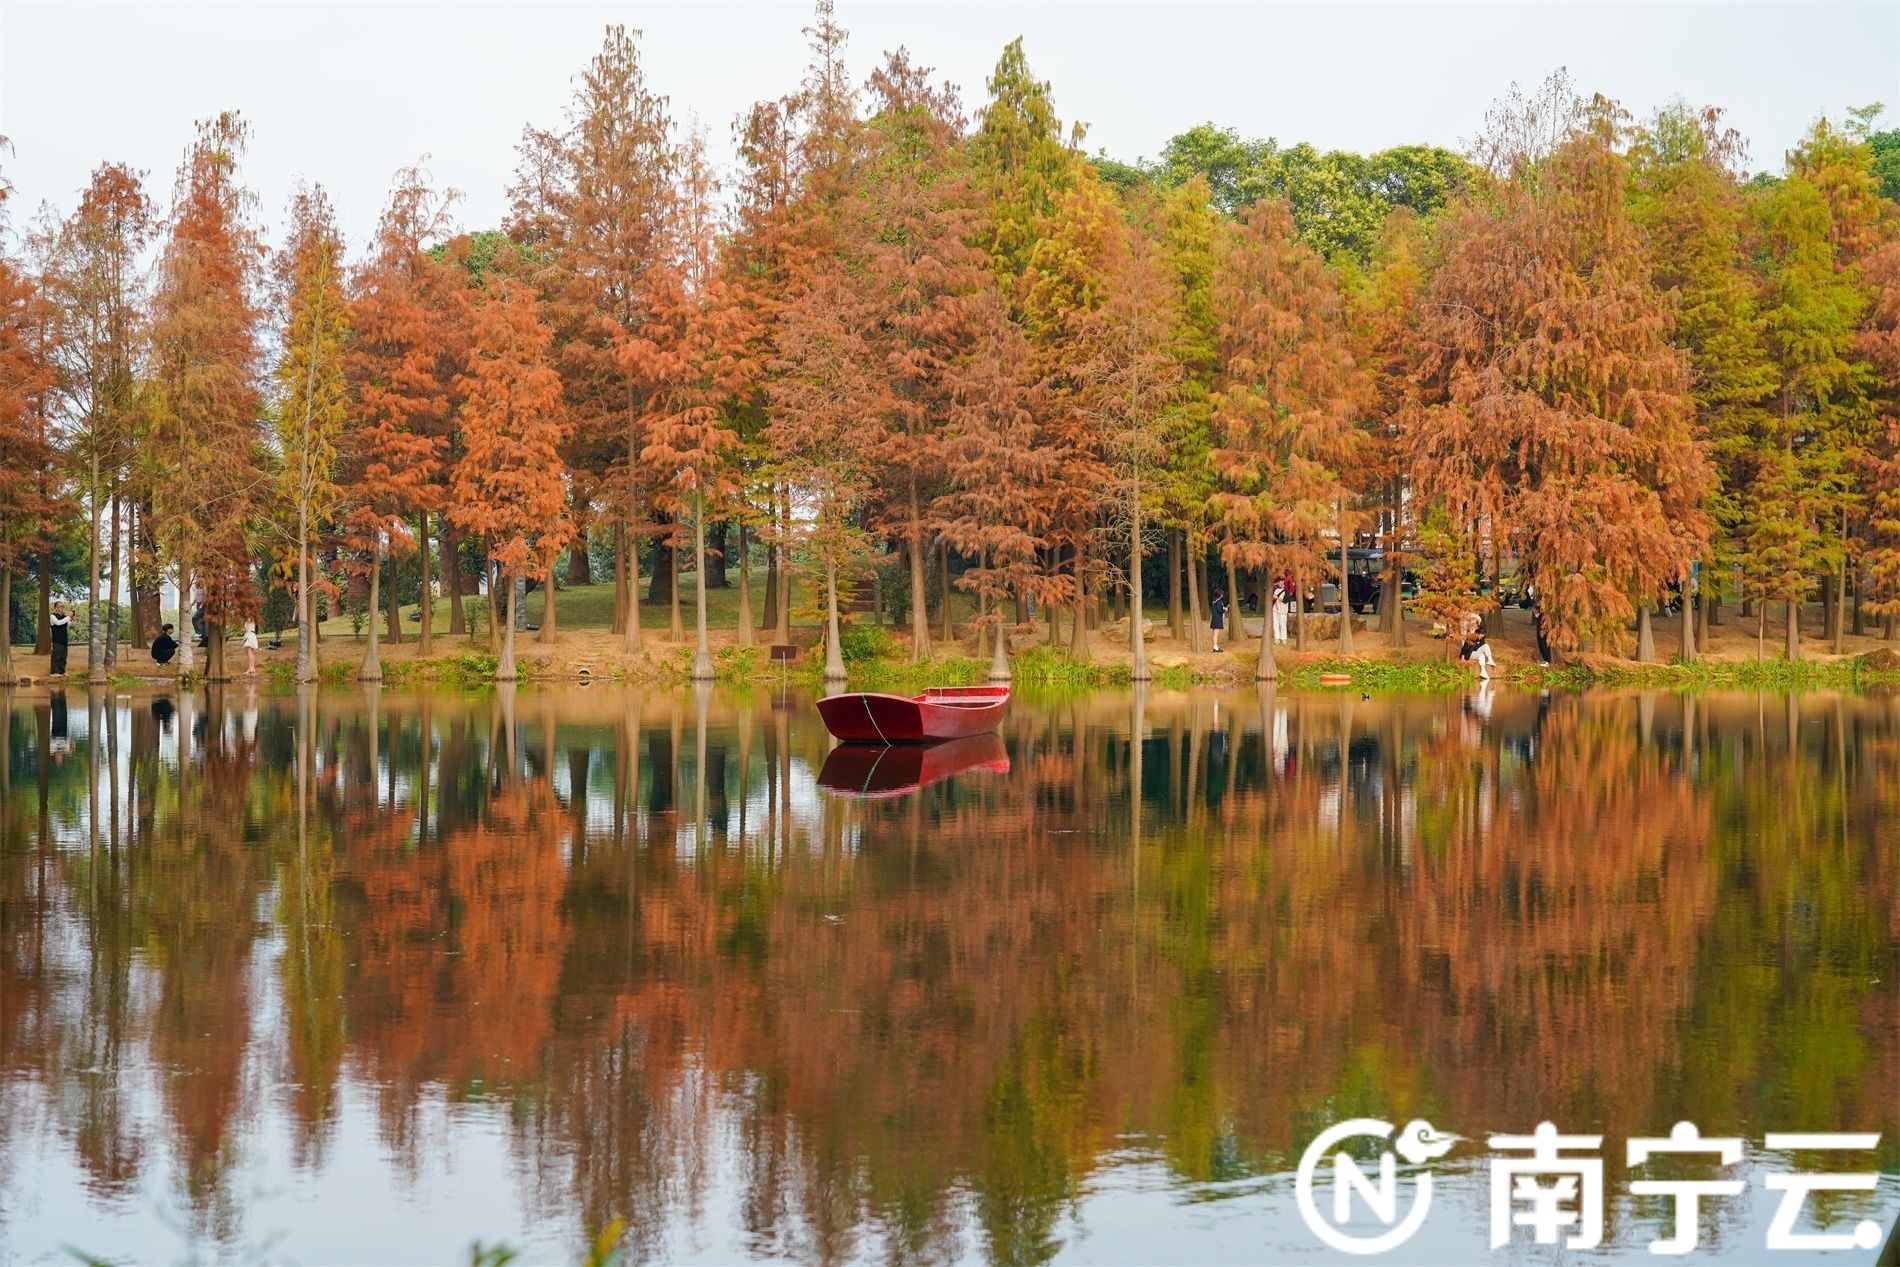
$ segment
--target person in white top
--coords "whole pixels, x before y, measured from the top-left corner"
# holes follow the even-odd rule
[[[242,644],[247,660],[246,676],[254,678],[256,670],[256,658],[259,647],[255,621],[248,620],[244,622]]]
[[[1487,682],[1491,680],[1495,661],[1492,650],[1484,634],[1480,631],[1476,636],[1476,642],[1470,653],[1470,659],[1476,664],[1480,682]]]

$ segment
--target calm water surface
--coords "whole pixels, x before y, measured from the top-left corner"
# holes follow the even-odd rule
[[[592,1227],[624,1219],[635,1261],[989,1262],[1335,1262],[1294,1213],[1293,1167],[1318,1131],[1346,1117],[1422,1118],[1474,1140],[1552,1122],[1603,1135],[1610,1196],[1605,1248],[1583,1258],[1643,1262],[1668,1208],[1628,1197],[1622,1142],[1684,1120],[1749,1141],[1746,1195],[1709,1206],[1702,1261],[1813,1261],[1765,1253],[1764,1131],[1880,1131],[1878,1154],[1826,1160],[1883,1173],[1880,1191],[1820,1205],[1835,1231],[1900,1210],[1900,703],[1891,697],[1602,695],[1399,698],[1147,692],[1020,700],[999,742],[872,761],[832,749],[806,696],[773,692],[643,693],[602,687],[522,691],[0,695],[0,1263],[67,1262],[62,1246],[142,1261],[446,1263],[501,1241],[540,1261],[571,1259]],[[1432,1220],[1393,1262],[1548,1262],[1527,1246],[1488,1253],[1483,1148],[1446,1159]]]

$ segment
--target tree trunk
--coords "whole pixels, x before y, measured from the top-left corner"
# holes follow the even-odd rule
[[[682,642],[684,635],[680,595],[680,580],[681,576],[680,553],[676,540],[678,529],[676,520],[667,544],[667,569],[669,574],[670,640],[676,643]],[[656,577],[660,574],[656,568]]]
[[[827,553],[825,568],[826,642],[824,677],[827,682],[843,682],[846,676],[841,647],[841,636],[838,605],[838,593],[835,560]]]
[[[484,566],[489,614],[487,646],[490,654],[498,654],[505,607],[499,589],[503,579],[499,569],[487,561]]]
[[[179,620],[179,648],[176,658],[178,678],[189,678],[196,669],[196,637],[189,618],[190,598],[193,582],[193,574],[188,563],[180,559],[178,566]]]
[[[624,635],[626,623],[626,540],[624,524],[617,522],[612,527],[613,558],[612,573],[614,587],[610,633]]]
[[[1389,558],[1382,582],[1382,588],[1379,603],[1382,630],[1389,636],[1391,648],[1401,649],[1406,645],[1403,606],[1403,570],[1396,558]]]
[[[537,641],[543,644],[551,644],[554,640],[557,624],[555,573],[556,569],[554,560],[550,560],[545,577],[540,581],[544,595],[544,613],[539,628]]]
[[[1696,625],[1696,640],[1698,648],[1705,651],[1710,645],[1710,627],[1715,621],[1715,609],[1717,602],[1705,590],[1697,596]]]
[[[1338,508],[1339,562],[1339,626],[1338,649],[1342,657],[1354,654],[1349,576],[1349,537],[1347,531],[1346,508],[1342,497]]]
[[[708,584],[706,558],[706,538],[704,524],[704,494],[700,493],[694,517],[696,573],[696,652],[692,675],[695,682],[711,682],[715,676],[710,656],[706,609],[706,592]],[[702,767],[698,776],[703,784],[704,772]]]
[[[401,616],[397,578],[397,557],[394,547],[394,534],[392,529],[392,549],[385,562],[390,574],[390,584],[387,588],[386,602],[388,623],[388,639],[392,646],[402,644]]]
[[[314,682],[321,676],[321,662],[320,641],[317,628],[318,607],[315,586],[311,585],[303,591],[302,602],[305,608],[299,625],[309,630],[308,664],[299,670],[309,675],[299,681]]]
[[[206,625],[207,649],[206,680],[210,682],[223,682],[229,680],[225,662],[225,636],[224,621],[222,615],[213,621],[207,614]]]
[[[948,542],[939,541],[939,550],[941,569],[940,583],[941,593],[940,620],[942,641],[947,646],[954,642],[953,590],[949,556]]]
[[[503,626],[501,637],[501,648],[494,679],[498,682],[514,682],[517,677],[515,657],[515,628],[517,616],[518,588],[512,575],[504,575],[502,579],[507,591],[505,620],[496,621]]]
[[[1303,652],[1307,649],[1305,621],[1304,578],[1300,570],[1296,568],[1291,572],[1294,587],[1293,602],[1294,631],[1296,651]]]
[[[433,608],[431,586],[430,538],[428,531],[428,511],[420,512],[418,519],[417,547],[419,570],[419,610],[420,622],[417,657],[426,657],[432,654],[433,626]]]
[[[145,583],[143,589],[134,589],[134,604],[139,613],[140,625],[135,637],[142,647],[155,637],[162,623],[161,592],[156,565],[156,539],[151,523],[151,500],[149,496],[138,503],[137,523],[132,548],[128,553],[146,561],[153,569],[142,576],[135,570],[133,576],[134,586],[141,578]]]
[[[1202,592],[1204,568],[1204,560],[1196,550],[1193,539],[1190,534],[1184,541],[1184,553],[1187,566],[1186,582],[1191,650],[1197,654],[1203,649],[1202,637],[1205,611]]]
[[[737,527],[739,588],[736,627],[736,644],[742,646],[753,646],[755,641],[750,594],[749,542],[746,523],[741,519]]]
[[[763,630],[775,630],[778,622],[778,610],[780,594],[780,546],[775,542],[768,542],[764,600],[759,626]]]
[[[39,583],[37,625],[35,648],[35,655],[50,655],[50,625],[52,579],[50,550],[42,550],[38,555],[38,579]]]
[[[790,492],[787,488],[778,501],[780,551],[775,632],[775,641],[781,645],[790,644],[790,611],[793,593],[791,559],[789,545],[791,538],[791,519]]]
[[[121,577],[124,570],[120,562],[122,539],[121,531],[122,515],[122,503],[115,486],[111,499],[111,541],[109,553],[110,566],[104,656],[104,662],[108,669],[116,666],[121,632],[120,627],[119,608]]]
[[[1655,650],[1650,605],[1646,599],[1639,605],[1638,616],[1637,647],[1637,660],[1642,663],[1653,663],[1655,659]]]
[[[13,680],[11,652],[12,641],[11,618],[11,565],[0,565],[0,684],[11,684]],[[0,726],[0,737],[5,734],[7,726]],[[6,773],[5,767],[0,767],[0,777]],[[41,760],[38,764],[44,769],[46,762]]]
[[[1086,538],[1076,544],[1072,552],[1072,565],[1077,597],[1073,612],[1070,652],[1072,658],[1081,662],[1088,662],[1091,658],[1088,637],[1088,618],[1089,596],[1084,582],[1087,574]]]
[[[365,653],[359,669],[358,680],[364,683],[380,682],[383,678],[379,657],[377,622],[380,591],[381,558],[380,551],[380,533],[372,540],[371,565],[369,570],[370,588],[366,624],[368,641]]]
[[[89,554],[87,656],[88,678],[96,680],[103,676],[104,665],[103,622],[100,617],[101,571],[101,478],[98,438],[95,427],[90,461]]]
[[[727,546],[730,532],[730,523],[725,520],[715,521],[707,535],[707,547],[699,564],[706,572],[706,584],[708,588],[722,589],[730,587]]]
[[[570,586],[584,586],[593,584],[589,546],[589,527],[584,503],[575,510],[575,532],[573,544],[569,547],[567,562],[567,581]]]
[[[640,507],[636,504],[625,525],[625,549],[627,576],[624,599],[623,649],[629,654],[641,652],[642,647],[639,604],[639,537],[634,528],[640,521]]]
[[[908,545],[910,577],[912,641],[910,663],[919,663],[931,656],[930,635],[926,599],[924,535],[916,481],[913,476],[908,485],[909,508]]]
[[[1168,571],[1167,610],[1171,637],[1177,640],[1183,637],[1181,580],[1182,564],[1181,534],[1179,529],[1170,529],[1168,536]]]
[[[1680,581],[1681,606],[1680,611],[1680,636],[1679,657],[1683,664],[1694,663],[1697,657],[1697,644],[1695,634],[1696,609],[1700,603],[1692,600],[1690,574],[1685,568]]]
[[[1800,604],[1798,599],[1791,599],[1785,603],[1786,612],[1785,657],[1790,663],[1800,660],[1799,635],[1799,614]]]
[[[135,649],[149,646],[145,613],[138,585],[139,575],[133,561],[138,555],[140,535],[138,504],[135,500],[129,508],[126,529],[125,567],[127,600],[130,611],[130,640]],[[151,636],[157,635],[155,628]]]
[[[1272,595],[1272,584],[1268,569],[1263,566],[1258,573],[1258,581],[1261,588],[1261,609],[1265,615],[1255,676],[1257,682],[1269,682],[1277,680],[1277,664],[1274,653],[1273,618],[1270,606]]]
[[[1864,571],[1857,571],[1855,588],[1852,601],[1852,632],[1856,637],[1864,636],[1865,628],[1862,600],[1862,596],[1866,586],[1866,575]]]
[[[295,676],[299,684],[309,683],[315,679],[312,638],[313,624],[310,618],[313,611],[310,570],[308,531],[309,523],[309,497],[300,497],[297,549],[296,601],[298,610]]]
[[[467,627],[464,606],[463,570],[460,555],[460,538],[444,516],[439,523],[439,545],[450,608],[449,634],[453,636],[467,636]]]
[[[1000,598],[996,605],[998,618],[995,630],[994,652],[988,678],[991,683],[1007,683],[1012,679],[1008,661],[1008,630],[1002,620],[1002,606]]]
[[[1247,635],[1238,571],[1231,557],[1227,556],[1224,560],[1227,582],[1228,613],[1227,630],[1231,647],[1238,648],[1244,641]]]
[[[1846,614],[1846,564],[1844,555],[1838,563],[1832,580],[1833,604],[1832,652],[1836,655],[1843,655],[1845,650]]]
[[[1138,473],[1131,485],[1130,502],[1130,560],[1128,572],[1129,630],[1131,665],[1131,680],[1138,683],[1151,680],[1144,639],[1143,596],[1141,586],[1141,492]],[[1141,737],[1137,734],[1134,742],[1139,745]],[[1139,788],[1134,794],[1139,797]]]
[[[1053,649],[1059,645],[1059,607],[1052,599],[1046,603],[1047,633],[1046,644]],[[1051,547],[1046,566],[1047,573],[1053,577],[1059,575],[1061,556],[1061,546]]]

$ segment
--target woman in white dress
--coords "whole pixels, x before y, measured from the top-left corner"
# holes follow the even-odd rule
[[[242,645],[247,659],[246,677],[254,677],[256,670],[256,658],[259,645],[254,620],[245,620],[243,627]]]

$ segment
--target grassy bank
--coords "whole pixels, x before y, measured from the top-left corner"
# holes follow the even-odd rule
[[[1857,635],[1848,637],[1845,656],[1828,655],[1813,637],[1805,638],[1806,657],[1792,662],[1763,655],[1757,632],[1733,622],[1716,627],[1705,657],[1689,664],[1643,664],[1606,654],[1583,654],[1553,668],[1537,664],[1528,618],[1515,611],[1498,614],[1494,638],[1500,685],[1524,688],[1642,687],[1661,689],[1850,689],[1900,681],[1900,657],[1895,644]],[[693,658],[691,595],[682,608],[682,640],[672,639],[669,604],[642,604],[643,650],[631,655],[614,632],[611,584],[560,590],[558,632],[548,643],[532,630],[516,636],[516,660],[521,680],[680,684],[689,680]],[[1323,689],[1321,675],[1346,674],[1349,689],[1370,693],[1459,691],[1476,683],[1472,665],[1445,656],[1445,644],[1413,620],[1401,639],[1355,622],[1358,655],[1341,657],[1313,633],[1309,650],[1276,649],[1277,683],[1290,689]],[[987,681],[989,664],[960,600],[958,640],[934,641],[939,653],[920,665],[909,664],[908,628],[879,623],[867,612],[846,617],[842,649],[852,687],[896,692]],[[1045,623],[1024,624],[1012,633],[1011,679],[1024,685],[1067,691],[1124,686],[1131,680],[1125,623],[1089,632],[1085,657],[1069,654],[1074,632],[1064,621],[1052,643]],[[756,631],[752,646],[737,642],[737,589],[709,591],[708,614],[716,681],[788,683],[822,689],[822,634],[816,613],[799,606],[790,633],[796,652],[790,661],[771,658],[771,631]],[[1248,620],[1227,652],[1217,654],[1185,626],[1177,636],[1164,614],[1156,613],[1147,647],[1152,687],[1251,686],[1259,648],[1258,620]],[[446,634],[447,605],[437,604],[432,654],[418,657],[415,625],[406,620],[402,642],[381,641],[379,655],[386,685],[479,686],[493,681],[496,659],[482,626],[480,637]],[[358,628],[333,620],[320,630],[320,681],[331,685],[353,681],[367,642]],[[294,680],[294,636],[259,655],[260,677],[286,686]],[[122,652],[113,685],[155,684],[174,680],[140,657]],[[47,658],[23,656],[15,649],[15,671],[28,681],[44,678]],[[529,622],[539,621],[542,595],[536,593],[526,604]],[[754,575],[754,618],[763,611],[762,577]],[[1658,630],[1658,644],[1673,645],[1664,621]]]

